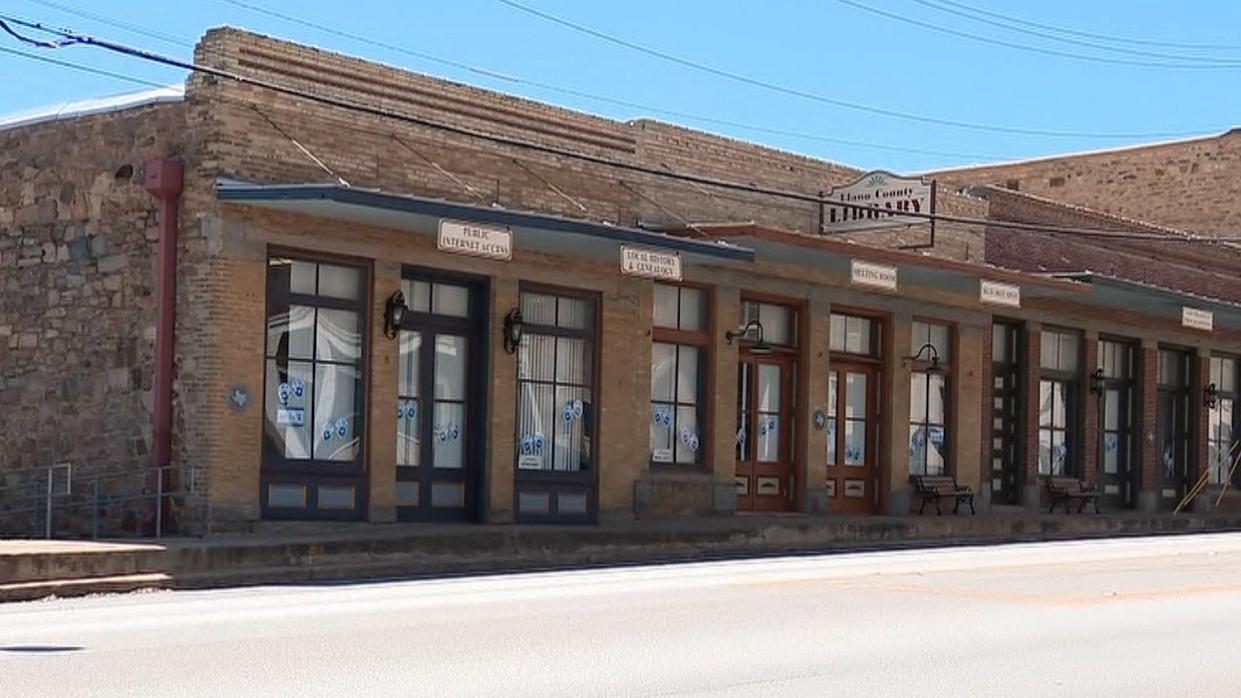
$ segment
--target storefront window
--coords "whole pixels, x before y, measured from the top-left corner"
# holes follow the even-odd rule
[[[700,289],[655,284],[655,297],[651,376],[650,462],[660,464],[701,465],[705,444],[704,390],[709,340],[706,330],[707,326],[706,293]]]
[[[873,357],[878,355],[880,324],[871,318],[837,313],[832,313],[830,317],[829,336],[829,348],[831,352],[845,354]]]
[[[268,461],[281,462],[356,463],[360,452],[361,418],[361,364],[363,353],[362,317],[364,272],[358,267],[273,257],[268,266],[268,307],[266,352],[264,453]]]
[[[1209,417],[1208,446],[1208,460],[1211,484],[1222,484],[1227,481],[1238,455],[1233,449],[1235,442],[1234,438],[1236,413],[1234,408],[1237,397],[1237,374],[1238,362],[1236,358],[1215,356],[1210,359],[1210,383],[1215,386],[1217,393],[1214,406],[1210,408]],[[1241,481],[1234,472],[1233,483]]]
[[[1190,401],[1190,352],[1170,349],[1160,349],[1158,353],[1157,394],[1157,420],[1158,442],[1164,483],[1178,488],[1184,485],[1188,474],[1192,427]]]
[[[1076,469],[1073,461],[1076,451],[1073,413],[1076,398],[1080,363],[1080,335],[1066,331],[1044,330],[1040,339],[1040,363],[1042,374],[1039,385],[1039,474],[1059,476],[1069,474]]]
[[[757,321],[762,325],[764,341],[769,344],[781,346],[794,346],[796,342],[796,312],[790,308],[785,306],[754,301],[744,301],[742,305],[742,324]]]
[[[916,321],[912,325],[911,351],[916,358],[911,372],[910,435],[910,458],[909,469],[911,475],[942,475],[946,469],[947,447],[947,432],[946,411],[948,386],[947,377],[950,329],[945,325]],[[931,361],[932,355],[939,359],[937,365]],[[924,349],[928,344],[935,350]]]
[[[522,292],[520,306],[525,326],[518,352],[518,387],[519,399],[517,427],[518,467],[523,470],[560,471],[586,471],[591,467],[594,423],[593,406],[593,381],[594,305],[588,299],[537,292]]]

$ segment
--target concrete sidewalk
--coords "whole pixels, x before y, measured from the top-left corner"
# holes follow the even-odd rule
[[[272,524],[250,535],[115,542],[20,540],[0,541],[0,601],[156,588],[190,588],[387,577],[444,575],[883,548],[1241,530],[1240,514],[1168,514],[1042,515],[1023,512],[971,516],[833,517],[785,515],[631,522],[598,526],[296,524]]]

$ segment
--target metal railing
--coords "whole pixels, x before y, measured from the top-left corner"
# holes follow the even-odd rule
[[[96,539],[101,538],[101,514],[116,507],[139,504],[135,508],[151,515],[151,525],[126,537],[162,537],[167,533],[165,520],[175,499],[185,500],[194,493],[194,470],[188,465],[155,465],[99,468],[75,467],[67,462],[24,471],[0,473],[5,479],[0,489],[0,536],[7,535],[10,522],[28,520],[30,536],[56,538],[58,522],[70,522],[70,537],[87,536]],[[89,507],[89,530],[81,526],[82,518],[70,515]]]

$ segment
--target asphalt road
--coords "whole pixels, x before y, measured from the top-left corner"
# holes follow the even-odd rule
[[[138,594],[0,605],[0,696],[435,696],[468,695],[559,696],[1127,696],[1241,696],[1241,533],[1176,537],[854,554],[448,579]]]

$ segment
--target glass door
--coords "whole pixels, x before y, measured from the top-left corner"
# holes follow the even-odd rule
[[[743,348],[738,371],[738,419],[736,479],[738,511],[790,511],[793,507],[796,490],[792,440],[792,376],[793,360],[787,357],[750,357]]]
[[[481,400],[479,325],[481,314],[476,308],[482,294],[471,284],[458,281],[412,278],[404,280],[404,292],[409,310],[399,332],[399,377],[398,381],[396,477],[398,520],[474,519],[477,511],[476,487],[483,440],[476,436]]]
[[[1174,508],[1187,491],[1190,477],[1189,466],[1191,437],[1190,372],[1190,356],[1186,351],[1160,350],[1157,383],[1157,435],[1159,450],[1160,495],[1159,500],[1162,508]]]
[[[1136,503],[1136,475],[1134,465],[1134,360],[1135,350],[1131,344],[1104,340],[1099,343],[1099,367],[1103,381],[1099,404],[1100,416],[1100,479],[1104,503],[1116,508],[1133,508]]]
[[[828,376],[827,433],[827,493],[830,511],[838,513],[873,514],[877,508],[879,485],[877,411],[878,371],[874,365],[833,362]]]

